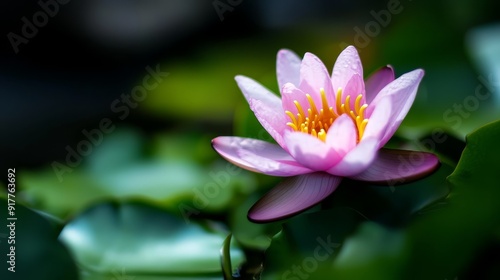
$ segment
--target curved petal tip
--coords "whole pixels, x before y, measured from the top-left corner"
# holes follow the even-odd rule
[[[267,193],[258,201],[252,206],[248,213],[248,219],[253,222],[260,223],[264,223],[284,219],[304,211],[320,202],[332,193],[339,185],[341,178],[324,173],[314,173],[303,175],[285,179]]]
[[[440,165],[438,157],[431,153],[425,152],[389,149],[381,149],[379,152],[377,157],[367,170],[349,178],[356,180],[365,181],[376,184],[393,186],[412,182],[430,175],[438,169]]]

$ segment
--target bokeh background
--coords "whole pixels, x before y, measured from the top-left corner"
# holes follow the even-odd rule
[[[465,136],[486,124],[500,118],[500,27],[499,4],[491,0],[432,1],[428,0],[333,1],[223,0],[35,1],[9,0],[0,2],[1,33],[0,76],[1,169],[16,168],[17,262],[15,274],[8,272],[3,261],[1,279],[222,279],[219,251],[229,233],[233,234],[230,253],[223,254],[223,264],[243,279],[307,279],[293,271],[293,265],[303,266],[309,279],[399,279],[403,276],[425,279],[467,279],[477,276],[491,280],[500,275],[500,225],[494,204],[500,193],[493,188],[473,199],[468,188],[462,196],[470,196],[455,211],[446,208],[454,186],[445,180],[454,171],[465,147]],[[245,219],[249,206],[281,179],[253,174],[226,163],[211,149],[210,140],[219,135],[238,135],[272,141],[253,116],[233,78],[240,73],[253,78],[278,93],[275,68],[276,52],[283,47],[302,55],[306,52],[316,53],[330,70],[336,58],[346,45],[357,46],[366,75],[387,64],[394,66],[397,76],[420,67],[426,72],[414,105],[391,145],[438,153],[443,164],[440,170],[425,181],[407,186],[383,189],[346,182],[335,196],[306,214],[289,221],[256,226]],[[305,261],[318,245],[317,239],[330,236],[336,241],[327,261]],[[0,253],[5,257],[8,232],[0,229]],[[478,136],[478,145],[487,145],[492,137]],[[472,180],[472,185],[496,184],[483,176],[484,182]],[[2,200],[2,222],[7,208],[7,200]],[[486,156],[500,155],[494,147]],[[8,186],[7,177],[2,177],[3,190]]]

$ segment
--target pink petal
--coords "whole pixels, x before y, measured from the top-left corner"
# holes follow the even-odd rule
[[[286,179],[272,189],[253,205],[248,214],[248,219],[254,222],[269,222],[289,217],[305,210],[320,202],[334,191],[342,179],[325,173],[313,173],[311,174],[303,175]]]
[[[395,79],[394,72],[392,66],[388,65],[383,67],[375,72],[367,79],[365,83],[366,91],[366,101],[369,105],[375,97],[384,87]]]
[[[298,85],[300,81],[300,70],[301,60],[295,53],[287,49],[283,49],[278,52],[277,57],[277,77],[280,91],[286,83],[291,83],[295,85]]]
[[[342,100],[344,103],[346,98],[349,94],[350,96],[350,108],[354,109],[355,107],[355,101],[358,95],[362,93],[363,97],[361,100],[361,104],[365,104],[365,88],[363,78],[358,74],[354,74],[343,89],[342,94]]]
[[[362,172],[372,163],[376,156],[378,149],[378,139],[372,138],[363,138],[361,142],[353,149],[345,155],[343,159],[331,168],[326,171],[333,175],[344,177],[352,176]]]
[[[280,108],[281,106],[281,101],[279,97],[270,91],[259,83],[252,79],[241,75],[237,75],[235,79],[242,92],[246,99],[255,99],[263,101],[271,107]]]
[[[325,89],[326,96],[330,98],[329,102],[333,101],[334,92],[333,90],[328,71],[325,66],[320,59],[313,54],[309,53],[306,53],[302,61],[300,71],[300,83],[299,88],[305,93],[310,94],[314,101],[316,106],[320,107],[322,103],[321,102],[320,89]]]
[[[377,157],[374,161],[366,170],[361,173],[351,177],[352,179],[391,186],[397,184],[408,183],[428,175],[435,171],[440,165],[437,157],[433,154],[424,152],[387,149],[381,149],[379,152]]]
[[[295,116],[298,112],[296,105],[295,106],[294,101],[298,101],[302,108],[305,112],[311,107],[305,93],[301,90],[297,88],[292,83],[286,83],[282,89],[282,111],[288,111],[292,112]],[[287,116],[286,119],[288,123],[291,119]]]
[[[339,160],[336,152],[325,143],[317,138],[306,133],[286,131],[284,137],[285,143],[289,153],[293,158],[303,166],[316,171],[323,171],[329,168]]]
[[[332,80],[333,88],[336,92],[340,88],[344,89],[352,76],[356,74],[363,78],[363,68],[356,48],[352,46],[349,46],[341,52],[336,61],[333,68],[331,80]]]
[[[357,130],[355,125],[351,118],[347,115],[343,114],[335,120],[333,124],[329,129],[327,135],[326,141],[327,145],[331,147],[337,154],[339,160],[343,157],[356,146],[357,138]],[[333,164],[338,163],[333,158],[332,160]]]
[[[379,101],[376,108],[374,110],[369,119],[362,138],[374,138],[379,139],[379,143],[380,142],[385,134],[387,127],[389,124],[389,119],[391,115],[392,96],[387,96]],[[379,145],[379,148],[383,146],[381,142]]]
[[[245,97],[250,105],[250,107],[261,124],[282,148],[284,144],[282,136],[285,129],[287,129],[285,115],[282,109],[282,106],[280,98],[254,80],[243,76],[236,76],[236,80]]]
[[[367,115],[370,116],[371,112],[384,97],[391,96],[392,103],[391,107],[392,109],[387,130],[382,138],[381,143],[382,147],[391,138],[405,117],[414,101],[418,88],[420,82],[424,74],[424,70],[418,69],[403,75],[386,86],[380,92],[375,98],[369,108],[367,108]]]
[[[281,147],[284,147],[284,141],[282,136],[285,130],[290,128],[285,124],[288,122],[287,118],[282,109],[278,110],[274,108],[268,106],[263,101],[253,99],[249,99],[250,108],[254,113],[256,117],[265,130],[272,136]]]
[[[240,167],[248,170],[273,176],[291,176],[313,172],[312,171],[300,165],[285,151],[277,145],[269,143],[264,141],[253,139],[237,137],[218,137],[212,140],[212,146],[223,158]]]

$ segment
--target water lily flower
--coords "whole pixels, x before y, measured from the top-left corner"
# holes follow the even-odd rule
[[[290,50],[279,50],[277,57],[277,75],[281,98],[250,78],[241,75],[235,78],[251,109],[261,124],[278,144],[266,142],[261,140],[238,137],[218,137],[212,140],[213,148],[225,159],[244,169],[273,176],[289,177],[268,192],[249,210],[248,218],[255,222],[266,222],[286,218],[312,207],[334,192],[343,178],[390,185],[409,182],[432,173],[439,165],[438,158],[431,153],[388,149],[382,148],[396,131],[409,110],[415,98],[419,84],[424,74],[423,70],[417,69],[395,79],[393,68],[389,66],[381,68],[364,82],[363,69],[357,50],[350,45],[339,56],[334,65],[331,76],[322,62],[313,54],[307,52],[302,60]]]

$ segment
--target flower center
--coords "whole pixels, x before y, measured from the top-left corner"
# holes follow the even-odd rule
[[[346,96],[344,102],[342,102],[342,89],[338,89],[336,97],[336,106],[334,107],[329,106],[324,89],[320,89],[322,107],[318,110],[311,96],[307,93],[306,95],[309,105],[308,111],[304,111],[302,105],[296,99],[294,102],[298,112],[296,115],[287,110],[285,112],[289,117],[291,121],[286,124],[294,130],[312,135],[325,142],[326,140],[326,135],[329,128],[340,115],[345,114],[351,117],[355,124],[357,129],[357,141],[359,142],[361,139],[368,121],[365,117],[365,111],[368,106],[366,103],[361,106],[362,94],[359,94],[356,98],[354,108],[351,108],[350,95]]]

